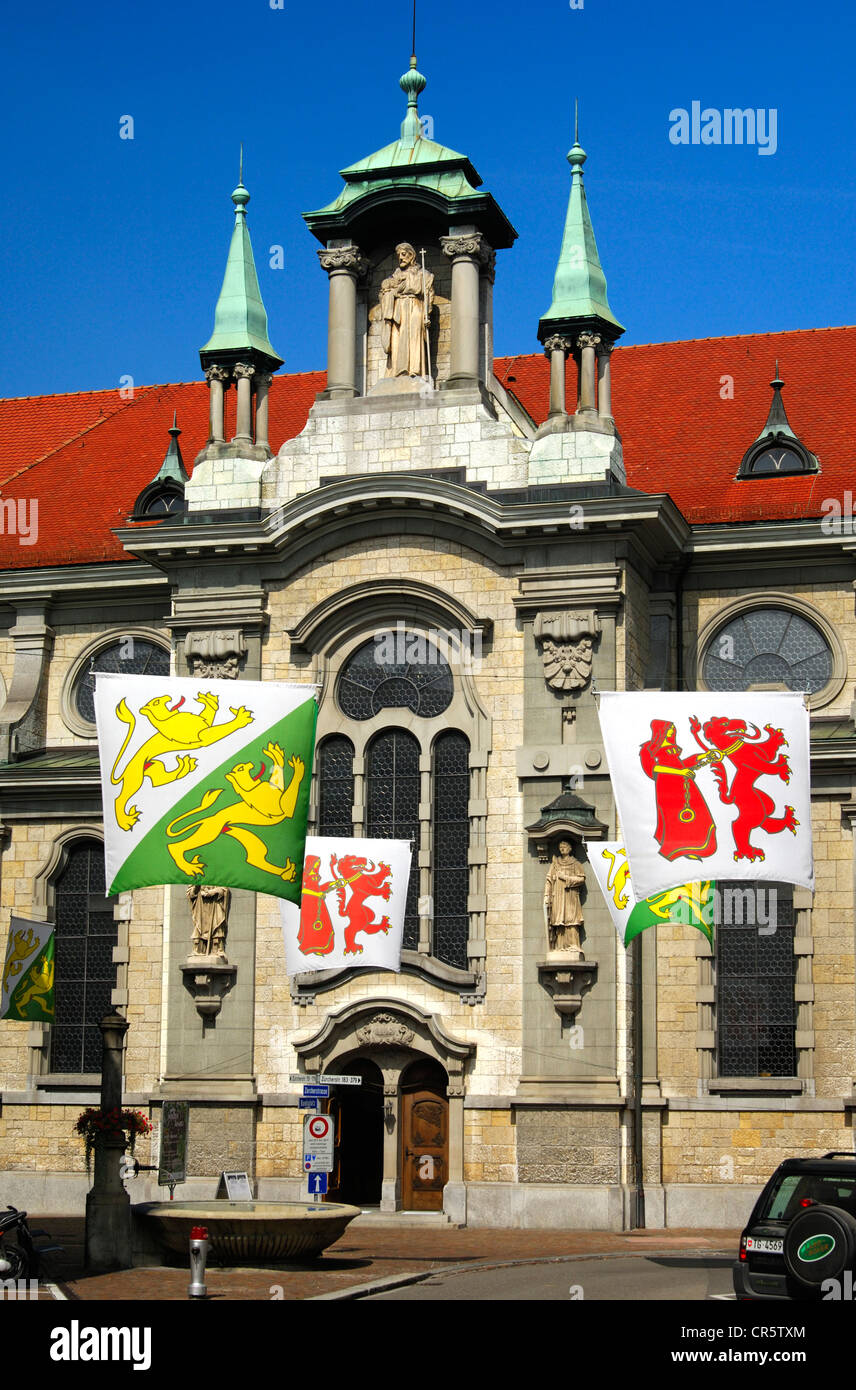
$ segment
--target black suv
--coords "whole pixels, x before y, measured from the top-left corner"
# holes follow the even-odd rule
[[[856,1153],[832,1152],[817,1158],[786,1159],[769,1179],[740,1238],[739,1257],[733,1267],[734,1288],[738,1299],[788,1299],[811,1300],[856,1299]]]

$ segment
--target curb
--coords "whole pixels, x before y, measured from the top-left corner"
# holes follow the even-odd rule
[[[635,1254],[626,1251],[538,1257],[483,1262],[473,1261],[450,1267],[433,1267],[427,1270],[391,1276],[312,1297],[301,1301],[335,1301],[354,1300],[424,1281],[439,1274],[450,1276],[478,1270],[489,1270],[519,1266],[540,1265],[626,1258],[655,1256],[662,1257],[680,1254],[696,1256],[733,1256],[732,1250],[710,1248],[698,1249],[677,1249],[673,1246],[666,1249],[656,1249],[640,1251]]]

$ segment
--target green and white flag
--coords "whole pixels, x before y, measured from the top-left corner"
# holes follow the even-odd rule
[[[217,885],[267,893],[299,903],[317,710],[317,689],[315,685],[99,674],[96,678],[95,705],[101,767],[108,894],[164,883]]]
[[[51,1022],[54,1016],[55,941],[53,924],[43,922],[33,922],[12,916],[2,976],[2,997],[0,1001],[0,1019]]]
[[[630,877],[630,868],[624,846],[616,842],[592,843],[588,845],[591,865],[615,926],[625,947],[648,926],[667,923],[689,925],[701,930],[711,943],[715,909],[715,884],[711,881],[690,882],[662,891],[640,901],[636,899]]]

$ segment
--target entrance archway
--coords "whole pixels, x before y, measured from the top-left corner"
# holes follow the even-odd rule
[[[449,1178],[449,1105],[447,1096],[448,1076],[444,1068],[433,1059],[420,1058],[406,1067],[401,1078],[401,1188],[403,1209],[415,1211],[443,1211],[443,1189]]]
[[[380,1069],[373,1061],[363,1058],[348,1059],[345,1069],[349,1075],[359,1075],[363,1078],[361,1086],[338,1086],[326,1106],[335,1119],[334,1167],[328,1190],[330,1199],[363,1207],[381,1205],[383,1166],[383,1077]]]

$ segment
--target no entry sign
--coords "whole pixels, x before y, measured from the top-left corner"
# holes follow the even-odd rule
[[[304,1170],[308,1172],[329,1172],[333,1169],[334,1137],[333,1117],[326,1114],[310,1114],[304,1118],[303,1144],[304,1154]]]

